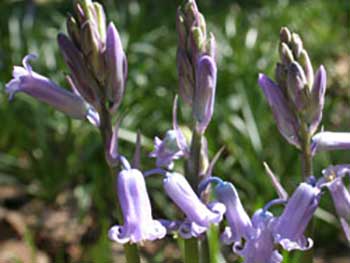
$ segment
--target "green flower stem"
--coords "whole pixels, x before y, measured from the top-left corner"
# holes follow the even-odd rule
[[[101,106],[100,123],[100,132],[103,142],[104,148],[108,147],[110,138],[112,137],[112,132],[111,117],[109,112],[104,105]],[[130,244],[128,243],[124,245],[124,251],[127,263],[140,263],[140,259],[139,250],[136,244]],[[123,218],[118,198],[115,198],[115,207],[117,212],[117,216],[118,222],[123,223]],[[114,181],[115,179],[116,181],[116,169],[112,167],[109,166],[110,173]],[[115,196],[117,196],[116,193]]]
[[[198,263],[199,261],[199,251],[198,246],[199,248],[198,240],[195,238],[192,238],[184,240],[184,262],[187,263]]]
[[[307,129],[307,125],[303,125],[302,134],[303,136],[301,153],[302,173],[303,181],[305,181],[308,177],[313,175],[313,157],[311,153],[311,136]],[[309,263],[313,262],[313,258],[314,252],[313,248],[312,248],[302,254],[301,263]],[[314,225],[314,219],[311,219],[311,220],[308,226],[305,234],[308,236],[313,237],[314,231],[313,227]]]
[[[193,128],[192,141],[191,143],[190,156],[185,168],[185,174],[192,188],[196,191],[198,186],[199,180],[199,176],[201,169],[201,158],[202,138],[202,134],[198,133],[195,128]],[[184,246],[185,256],[184,254],[185,263],[199,263],[199,241],[194,238],[184,240]]]

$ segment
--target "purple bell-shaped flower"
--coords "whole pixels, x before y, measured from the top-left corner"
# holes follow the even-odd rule
[[[146,240],[154,240],[163,238],[166,234],[166,228],[161,223],[161,222],[152,218],[152,212],[150,200],[147,191],[144,177],[139,170],[128,167],[126,169],[121,171],[118,176],[117,187],[117,192],[123,215],[124,225],[116,225],[110,228],[108,235],[111,240],[124,244],[128,242],[133,243],[141,243]]]

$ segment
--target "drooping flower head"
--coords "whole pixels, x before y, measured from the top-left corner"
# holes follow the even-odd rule
[[[349,190],[345,185],[343,179],[346,174],[350,174],[350,165],[338,165],[329,167],[323,171],[324,177],[324,181],[322,185],[327,187],[330,193],[338,216],[346,237],[350,243],[350,194]]]
[[[206,231],[211,224],[218,224],[222,219],[225,211],[225,207],[222,203],[216,202],[211,203],[206,206],[199,198],[183,175],[173,172],[175,173],[166,173],[163,183],[164,188],[167,194],[170,198],[181,210],[186,216],[184,223],[179,228],[180,235],[185,238],[196,237]]]
[[[133,243],[141,243],[146,240],[162,239],[166,234],[166,229],[158,220],[154,220],[152,216],[152,212],[150,200],[148,195],[144,178],[142,174],[139,170],[128,167],[124,167],[127,168],[123,170],[118,174],[117,183],[117,192],[123,215],[124,224],[111,227],[108,234],[110,239],[123,244],[128,242]]]
[[[35,98],[52,106],[56,109],[75,119],[83,119],[88,118],[94,125],[99,126],[99,117],[94,108],[84,101],[79,95],[60,87],[52,81],[45,77],[33,71],[29,63],[29,59],[34,59],[35,55],[27,55],[23,60],[23,67],[15,66],[13,72],[13,78],[10,82],[6,84],[6,91],[9,95],[9,99],[13,99],[16,93],[21,92],[25,93]]]

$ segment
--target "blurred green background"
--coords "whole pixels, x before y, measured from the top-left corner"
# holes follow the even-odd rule
[[[72,1],[54,0],[0,0],[0,185],[5,189],[21,189],[19,195],[0,197],[0,207],[24,215],[34,214],[41,223],[27,224],[23,235],[17,233],[17,237],[30,247],[31,255],[37,255],[36,251],[44,251],[57,262],[67,262],[83,260],[97,262],[110,262],[112,255],[111,244],[106,237],[106,230],[115,220],[113,208],[113,185],[106,166],[98,132],[86,122],[75,121],[21,93],[10,104],[3,90],[5,83],[11,79],[12,66],[21,64],[22,57],[29,53],[39,54],[39,59],[32,63],[35,70],[67,88],[65,75],[68,71],[59,52],[56,37],[59,32],[65,31],[65,16],[72,11]],[[350,76],[350,3],[345,0],[310,0],[306,1],[270,0],[259,1],[197,0],[198,5],[218,43],[218,80],[215,113],[207,134],[211,157],[223,145],[225,150],[215,169],[216,175],[232,181],[238,189],[242,200],[249,214],[276,196],[270,182],[265,174],[262,162],[266,161],[280,178],[284,186],[291,192],[301,179],[298,152],[284,141],[278,132],[267,104],[257,83],[258,72],[264,72],[273,78],[274,66],[278,58],[277,46],[280,26],[286,26],[300,34],[308,51],[315,69],[321,64],[326,66],[328,77],[325,111],[322,124],[325,130],[336,131],[348,131],[350,116],[349,98]],[[120,151],[131,159],[134,149],[135,131],[140,130],[145,138],[144,142],[142,169],[152,169],[155,161],[146,157],[152,149],[152,137],[163,135],[171,126],[171,104],[177,89],[175,13],[180,1],[158,1],[154,0],[130,1],[105,0],[100,2],[105,6],[108,19],[115,23],[121,35],[128,58],[129,70],[126,95],[121,106],[121,111],[125,117],[122,124]],[[325,210],[318,214],[315,225],[315,245],[318,257],[329,258],[336,254],[347,254],[349,249],[336,219],[332,217],[334,210],[327,192],[320,206]],[[47,223],[45,211],[55,213],[62,210],[68,212],[68,224],[76,220],[77,226],[90,215],[91,221],[83,232],[71,240],[65,236],[54,242],[55,246],[48,245],[51,234],[44,233],[41,226]],[[162,191],[160,178],[155,177],[147,180],[156,217],[176,217],[176,211]],[[176,246],[169,239],[153,248],[149,245],[144,247],[144,255],[155,262],[160,262],[166,257],[169,262],[175,262],[179,254],[159,251],[177,251]],[[322,169],[329,165],[349,162],[349,152],[320,153],[315,159],[315,175],[319,176]],[[180,124],[188,124],[190,111],[181,103],[180,110]],[[8,238],[0,237],[0,242],[15,238],[16,234],[9,234]],[[38,212],[29,205],[39,202]],[[0,224],[0,232],[5,231],[4,224]],[[3,215],[0,222],[8,219]],[[54,221],[52,228],[59,224]]]

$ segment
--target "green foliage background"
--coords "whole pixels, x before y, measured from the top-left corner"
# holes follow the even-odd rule
[[[263,169],[262,162],[266,161],[280,177],[284,186],[291,192],[300,180],[300,164],[297,151],[287,145],[278,132],[267,104],[257,83],[258,72],[263,72],[272,77],[278,55],[277,48],[280,26],[286,26],[300,34],[309,53],[315,69],[321,64],[325,65],[328,75],[327,95],[323,123],[324,129],[332,131],[349,131],[350,109],[349,105],[350,21],[348,0],[307,0],[303,1],[273,0],[255,1],[197,0],[199,7],[218,42],[218,81],[215,114],[207,133],[211,157],[224,144],[225,150],[215,169],[216,175],[234,182],[247,209],[251,213],[276,195]],[[5,83],[11,79],[12,65],[19,65],[24,54],[37,53],[40,58],[32,64],[36,71],[67,87],[64,77],[68,70],[60,56],[56,40],[57,33],[65,30],[65,15],[73,10],[71,1],[55,0],[20,1],[1,0],[0,8],[0,183],[6,184],[16,182],[27,185],[31,194],[50,203],[62,189],[81,189],[86,199],[91,197],[101,215],[101,222],[108,226],[110,209],[105,192],[112,192],[110,180],[104,161],[100,138],[96,130],[86,123],[71,120],[67,117],[23,94],[18,95],[13,103],[9,103],[3,90]],[[152,149],[151,139],[155,136],[162,136],[171,126],[171,106],[173,98],[177,91],[175,13],[180,1],[157,1],[153,0],[131,1],[119,1],[101,0],[107,11],[108,20],[114,21],[120,33],[128,56],[129,72],[126,94],[120,109],[125,116],[122,126],[120,151],[131,158],[134,147],[135,131],[140,130],[145,137],[143,152],[145,157]],[[337,247],[345,247],[344,237],[337,225],[332,225],[318,219],[316,223],[316,248],[328,255]],[[160,216],[174,216],[174,211],[163,194],[160,180],[156,178],[148,182],[156,213]],[[315,175],[319,176],[322,169],[329,165],[349,162],[349,154],[345,152],[319,154],[315,160]],[[180,123],[188,123],[189,110],[181,103]],[[332,214],[334,210],[327,193],[321,206]],[[103,240],[96,245],[97,256],[103,254],[108,243]],[[143,169],[152,169],[153,160],[144,157]]]

